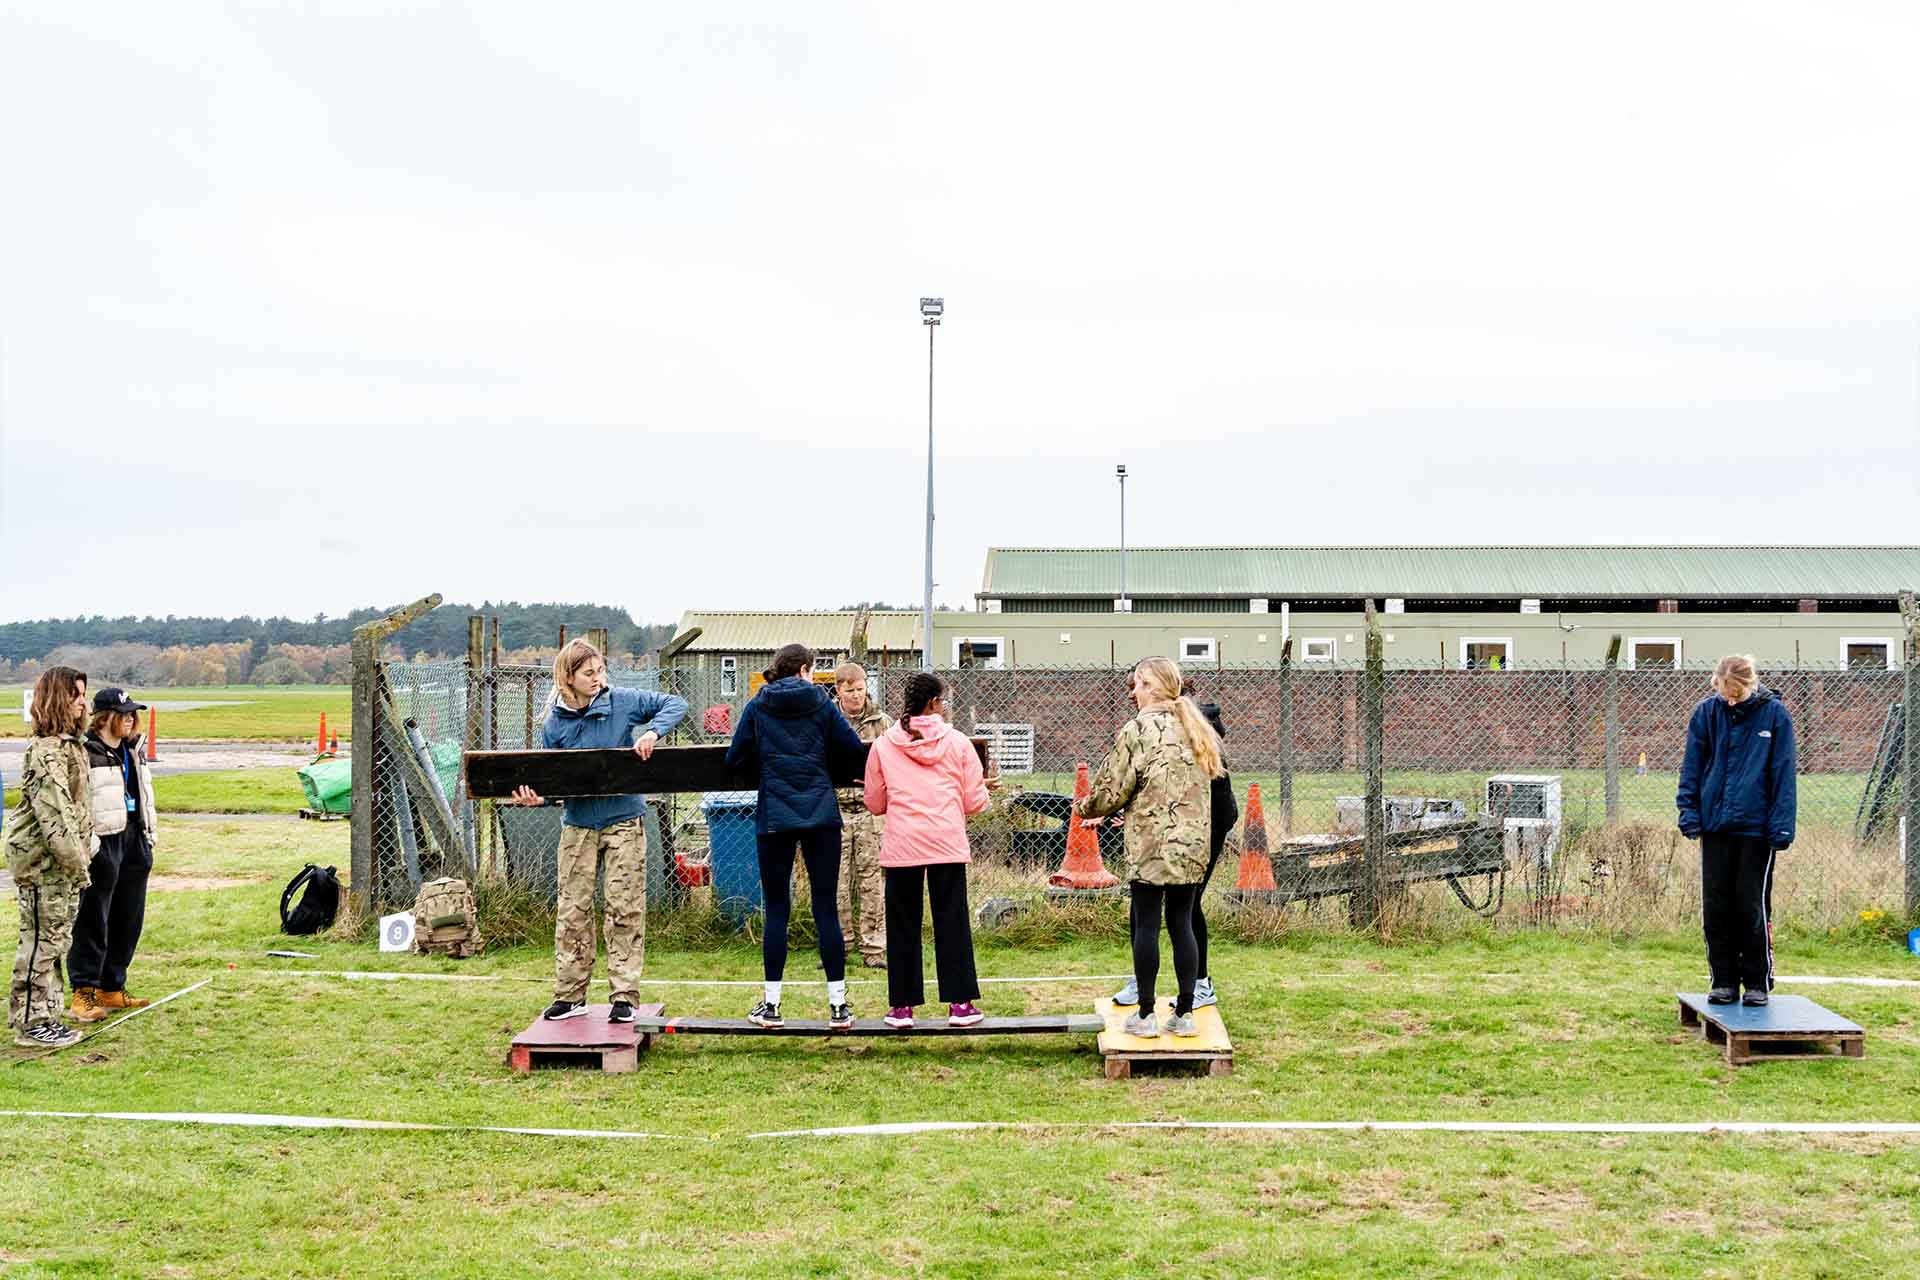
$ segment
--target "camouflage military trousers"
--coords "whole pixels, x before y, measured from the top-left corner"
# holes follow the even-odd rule
[[[9,1021],[14,1030],[23,1030],[42,1023],[59,1020],[65,1001],[60,968],[69,949],[82,889],[77,882],[49,878],[37,884],[18,885],[19,939],[10,992]]]
[[[886,955],[884,888],[879,858],[885,817],[864,812],[843,813],[843,856],[838,891],[838,913],[844,936],[868,963],[883,962]]]
[[[644,957],[646,897],[646,846],[642,816],[599,829],[563,825],[558,853],[558,894],[555,942],[555,999],[569,1001],[585,1000],[596,953],[594,906],[596,872],[604,864],[604,904],[606,945],[612,999],[635,1003]]]

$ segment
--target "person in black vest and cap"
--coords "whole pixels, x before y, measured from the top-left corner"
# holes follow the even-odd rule
[[[143,929],[148,879],[151,871],[157,824],[150,773],[141,749],[138,712],[147,709],[118,687],[106,687],[95,692],[85,745],[89,768],[91,812],[99,844],[90,864],[90,885],[81,896],[66,964],[72,990],[71,1015],[79,1022],[94,1022],[149,1003],[126,994],[127,970]]]
[[[1714,693],[1698,703],[1689,722],[1686,748],[1677,791],[1678,825],[1683,836],[1701,841],[1703,927],[1711,976],[1709,1003],[1765,1006],[1774,980],[1769,908],[1775,855],[1791,846],[1796,834],[1796,754],[1792,720],[1775,692],[1760,684],[1752,656],[1734,655],[1720,659],[1712,679]]]

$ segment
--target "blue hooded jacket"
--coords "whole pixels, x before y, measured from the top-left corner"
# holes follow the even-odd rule
[[[759,776],[756,830],[761,835],[811,828],[843,826],[832,779],[853,779],[867,748],[832,699],[822,687],[791,676],[767,683],[743,711],[726,756],[727,767]]]
[[[626,688],[605,688],[584,709],[576,710],[557,700],[543,723],[541,738],[545,749],[631,748],[637,739],[636,728],[642,726],[664,739],[688,713],[686,701],[674,695]],[[563,825],[599,829],[643,815],[645,801],[638,795],[571,797],[563,803]]]
[[[1704,833],[1765,837],[1774,850],[1790,847],[1796,835],[1796,755],[1791,717],[1773,690],[1758,685],[1746,699],[1732,707],[1716,694],[1698,703],[1689,722],[1687,744],[1676,797],[1681,833],[1691,839]]]

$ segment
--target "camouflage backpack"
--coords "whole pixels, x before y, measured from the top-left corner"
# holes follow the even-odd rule
[[[414,908],[415,925],[414,951],[425,954],[447,954],[459,959],[480,953],[485,945],[477,923],[474,898],[466,882],[462,879],[441,878],[422,883]]]

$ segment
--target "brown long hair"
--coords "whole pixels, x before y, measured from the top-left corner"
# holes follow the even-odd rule
[[[803,644],[793,643],[784,646],[775,653],[772,664],[763,674],[768,682],[797,675],[801,670],[812,667],[815,661],[813,652]]]
[[[924,713],[931,702],[942,697],[945,691],[945,685],[938,676],[930,672],[920,671],[912,674],[906,682],[902,715],[900,723],[911,738],[917,740],[923,737],[910,723],[913,717]]]
[[[1182,694],[1183,678],[1179,666],[1169,658],[1155,656],[1142,660],[1135,668],[1136,673],[1144,678],[1149,689],[1159,701],[1169,704],[1184,730],[1197,763],[1209,778],[1223,777],[1225,772],[1220,739],[1192,700]]]
[[[71,736],[79,734],[84,724],[84,714],[73,712],[72,700],[80,694],[80,686],[87,681],[87,674],[69,666],[54,666],[41,674],[34,686],[30,712],[35,736]]]

